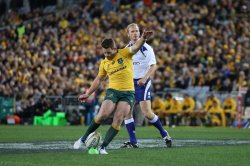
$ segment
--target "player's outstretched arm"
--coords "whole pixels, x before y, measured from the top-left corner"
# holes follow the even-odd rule
[[[153,35],[153,31],[149,30],[144,30],[142,35],[131,48],[131,53],[133,54],[137,53],[149,37]]]
[[[89,89],[86,93],[82,94],[78,97],[78,99],[80,102],[84,102],[85,100],[86,99],[95,91],[98,89],[101,84],[102,80],[105,78],[98,75],[95,79],[91,85]]]

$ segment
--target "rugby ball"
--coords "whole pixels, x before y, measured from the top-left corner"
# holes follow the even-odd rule
[[[101,134],[98,132],[94,132],[90,134],[89,135],[86,140],[85,143],[86,147],[90,149],[91,148],[96,148],[98,145],[101,139]]]

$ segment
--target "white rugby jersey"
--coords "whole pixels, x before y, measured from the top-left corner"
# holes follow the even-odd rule
[[[144,43],[144,44],[140,50],[133,56],[133,60],[134,74],[134,79],[136,79],[143,78],[146,74],[150,68],[151,65],[156,63],[155,55],[152,47],[146,43]],[[127,46],[127,47],[131,47],[132,45],[130,42]]]

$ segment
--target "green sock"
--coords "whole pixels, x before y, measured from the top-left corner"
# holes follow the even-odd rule
[[[120,131],[116,129],[111,126],[107,132],[104,140],[101,146],[101,148],[107,147],[108,145],[117,134],[117,133]]]
[[[81,137],[82,142],[83,142],[87,139],[88,135],[95,131],[95,130],[101,125],[97,123],[93,120],[90,124],[87,130],[82,138]]]

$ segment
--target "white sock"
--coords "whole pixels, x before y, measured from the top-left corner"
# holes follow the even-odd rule
[[[148,122],[153,123],[154,123],[159,119],[157,115],[155,115],[153,119]]]
[[[132,118],[124,120],[124,123],[127,124],[134,122],[133,116]]]

